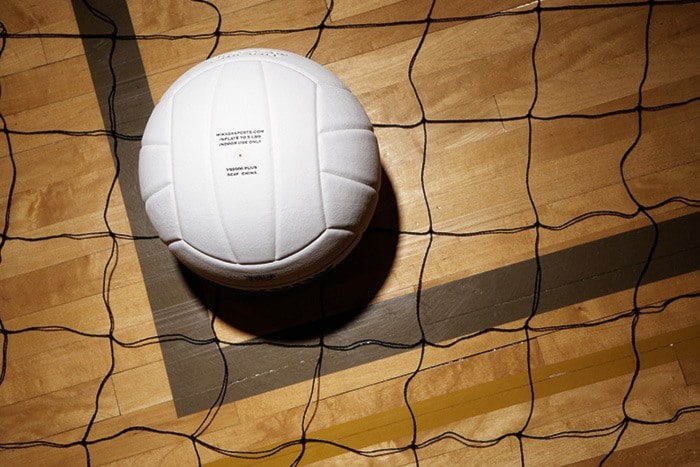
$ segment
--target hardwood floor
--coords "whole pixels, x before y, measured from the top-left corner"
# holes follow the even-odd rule
[[[5,0],[0,9],[0,349],[0,465],[456,465],[694,465],[700,462],[700,256],[700,1],[649,2],[564,0],[478,2],[438,0],[67,1]],[[367,235],[346,263],[314,283],[272,295],[241,294],[201,280],[178,265],[156,236],[144,213],[136,177],[141,133],[154,104],[179,74],[211,55],[245,47],[273,47],[309,56],[336,73],[362,102],[376,130],[384,175],[380,204]]]

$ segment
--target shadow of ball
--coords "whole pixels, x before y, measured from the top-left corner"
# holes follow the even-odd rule
[[[319,336],[341,328],[361,314],[372,301],[384,283],[392,267],[395,257],[398,239],[399,215],[393,186],[386,172],[382,170],[382,179],[377,207],[367,230],[351,253],[336,267],[310,282],[287,289],[269,292],[248,292],[225,287],[198,276],[181,266],[182,272],[191,290],[215,316],[242,332],[271,341],[290,342],[317,341]]]

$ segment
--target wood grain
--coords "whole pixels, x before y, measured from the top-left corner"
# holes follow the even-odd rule
[[[168,264],[145,281],[145,268],[160,257],[147,246],[150,225],[130,225],[128,198],[139,188],[118,179],[105,110],[111,75],[98,76],[96,64],[108,70],[110,39],[92,37],[93,55],[86,54],[74,8],[81,2],[8,0],[3,4],[0,67],[0,233],[0,433],[0,465],[84,465],[144,465],[289,465],[303,454],[303,465],[521,465],[598,465],[622,436],[607,465],[693,465],[699,462],[700,349],[699,270],[680,272],[642,284],[543,311],[535,285],[550,284],[555,270],[546,262],[536,283],[537,262],[527,277],[508,278],[488,291],[528,283],[536,293],[522,313],[485,332],[428,343],[444,309],[466,301],[452,282],[503,268],[698,213],[700,193],[697,133],[700,120],[700,3],[668,1],[620,6],[629,2],[568,0],[475,2],[435,0],[176,2],[124,0],[135,37],[119,37],[119,41],[136,40],[145,77],[116,75],[116,103],[137,82],[155,103],[179,74],[214,53],[249,47],[281,48],[304,55],[317,43],[313,58],[335,72],[361,101],[375,127],[383,168],[393,200],[373,222],[374,235],[394,235],[395,245],[386,274],[369,302],[405,299],[411,320],[390,322],[398,314],[356,315],[328,335],[296,335],[273,344],[293,356],[297,343],[308,345],[306,366],[260,361],[260,374],[239,375],[237,360],[202,360],[197,371],[234,392],[236,377],[256,379],[269,371],[307,371],[288,384],[203,411],[179,416],[173,388],[183,378],[165,359],[151,305],[154,283],[165,302],[206,301],[207,295],[169,285]],[[266,338],[213,310],[202,314],[215,339],[203,345],[198,334],[166,337],[187,339],[185,358]],[[351,340],[349,332],[361,324],[415,344],[386,358],[366,361],[362,355],[378,342]],[[135,140],[152,101],[116,113]],[[134,168],[137,142],[121,140],[121,162]],[[330,372],[332,356],[341,354],[358,362]],[[670,240],[660,237],[639,248],[641,258]],[[353,293],[328,283],[332,304]],[[285,314],[304,314],[301,298]],[[196,319],[175,312],[170,319]],[[254,312],[255,296],[244,301]]]

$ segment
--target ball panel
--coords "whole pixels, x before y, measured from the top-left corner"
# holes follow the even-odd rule
[[[140,167],[142,193],[150,219],[175,256],[194,271],[224,285],[253,290],[275,289],[306,281],[341,261],[358,241],[368,224],[377,201],[380,173],[376,138],[362,106],[335,75],[320,65],[294,54],[266,49],[250,49],[212,58],[191,69],[173,84],[155,108],[144,133]]]
[[[290,256],[277,262],[258,265],[237,265],[211,257],[203,253],[184,241],[180,240],[170,243],[169,248],[173,254],[189,268],[205,278],[224,285],[249,290],[265,290],[294,285],[311,279],[333,266],[345,258],[354,245],[358,238],[354,233],[343,230],[328,229],[304,251]]]
[[[275,63],[281,63],[293,69],[299,73],[304,75],[309,79],[313,81],[319,86],[323,86],[336,87],[346,89],[345,85],[334,73],[317,63],[304,57],[294,54],[284,52],[275,58]],[[273,57],[266,57],[261,60],[271,60]],[[264,52],[272,49],[257,49]]]
[[[375,189],[359,182],[332,174],[323,173],[321,177],[325,198],[326,218],[329,227],[334,228],[346,229],[361,234],[369,222],[368,207],[374,207],[377,200],[377,193]]]
[[[202,73],[192,79],[189,86],[182,87],[174,96],[172,118],[173,125],[172,140],[173,182],[176,203],[183,239],[199,250],[217,258],[230,261],[237,261],[230,246],[236,240],[227,236],[220,220],[227,214],[222,209],[213,189],[214,177],[210,153],[210,127],[211,111],[214,95],[213,91],[219,76],[219,69],[212,72]]]
[[[357,99],[347,89],[329,86],[319,86],[317,94],[318,98],[318,112],[319,132],[321,133],[339,130],[350,129],[364,129],[371,130],[372,126],[363,108]]]
[[[275,203],[274,164],[272,159],[271,128],[268,108],[269,104],[262,64],[251,61],[240,61],[232,63],[222,63],[220,76],[214,91],[210,136],[211,162],[214,172],[214,190],[220,207],[222,224],[237,261],[244,264],[273,261],[275,257]]]
[[[354,232],[341,229],[327,228],[320,237],[307,248],[301,252],[289,258],[285,263],[290,265],[295,269],[294,261],[298,261],[309,253],[309,259],[304,258],[303,262],[308,266],[308,272],[304,273],[304,281],[321,273],[338,264],[341,260],[345,258],[354,245],[358,238]]]
[[[189,69],[179,77],[175,81],[166,91],[159,100],[163,101],[172,100],[182,87],[188,85],[190,81],[201,74],[217,68],[221,65],[216,61],[210,59],[196,65]]]
[[[364,129],[341,130],[319,134],[319,164],[322,172],[340,175],[365,184],[374,188],[379,189],[380,167],[376,138],[373,132]]]
[[[207,66],[211,63],[215,63],[219,61],[226,61],[233,62],[241,60],[249,60],[264,63],[282,64],[292,69],[305,76],[319,85],[340,87],[345,88],[344,83],[333,73],[319,64],[302,56],[292,53],[274,49],[258,48],[254,49],[246,49],[225,53],[211,58],[199,66]]]
[[[326,226],[325,221],[319,174],[316,119],[316,85],[305,76],[286,66],[272,63],[263,63],[263,69],[268,96],[274,170],[275,176],[274,180],[276,203],[276,260],[284,258],[302,249],[319,236]]]
[[[145,128],[142,140],[142,145],[171,145],[171,123],[172,101],[169,99],[162,99],[154,108]]]
[[[172,184],[172,172],[170,166],[171,162],[170,153],[170,147],[165,145],[148,145],[142,147],[139,154],[139,180],[142,198],[147,199],[154,193]]]
[[[172,188],[167,186],[156,192],[146,199],[145,204],[145,208],[148,216],[163,242],[168,243],[178,240],[182,238],[175,200]]]

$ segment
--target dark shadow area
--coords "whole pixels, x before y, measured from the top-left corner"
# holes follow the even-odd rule
[[[382,286],[391,269],[395,257],[398,238],[399,215],[393,185],[383,170],[378,204],[369,227],[351,253],[339,265],[320,277],[308,283],[278,291],[260,293],[243,291],[222,286],[197,275],[181,265],[182,272],[191,291],[201,302],[219,318],[238,329],[268,341],[291,342],[318,341],[319,336],[340,328],[362,314]]]

